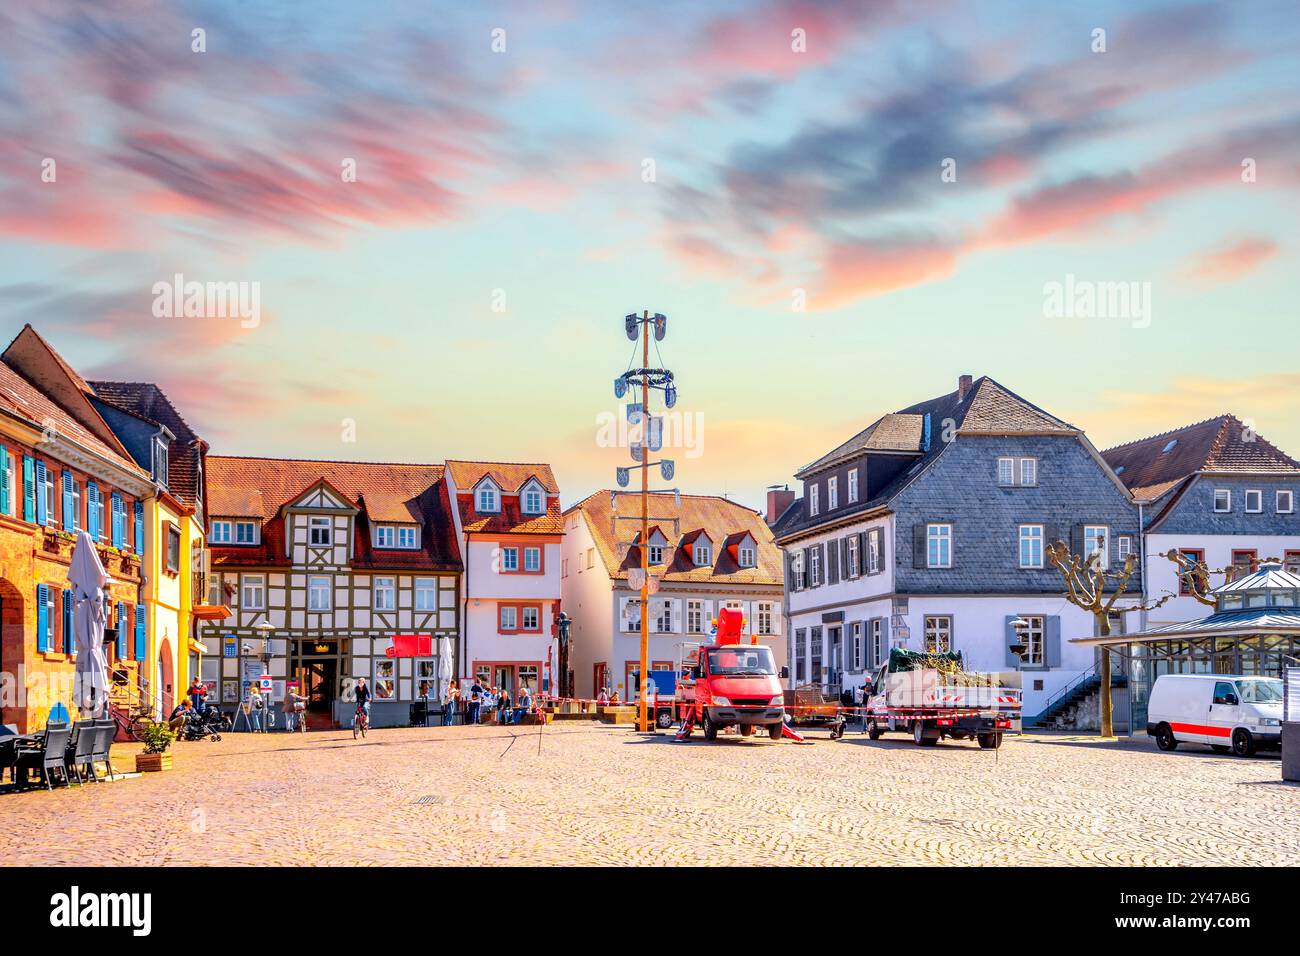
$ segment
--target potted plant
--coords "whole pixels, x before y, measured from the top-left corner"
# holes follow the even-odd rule
[[[145,747],[143,751],[136,755],[136,768],[138,772],[154,772],[172,769],[172,756],[167,751],[176,735],[166,723],[154,722],[144,726],[140,732]]]

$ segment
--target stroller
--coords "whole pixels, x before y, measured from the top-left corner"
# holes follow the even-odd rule
[[[215,707],[208,707],[200,714],[194,714],[189,717],[181,731],[181,739],[188,741],[196,741],[206,737],[213,741],[220,741],[222,732],[230,730],[230,721]]]

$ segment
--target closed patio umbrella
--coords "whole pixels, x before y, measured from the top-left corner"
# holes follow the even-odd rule
[[[438,644],[437,665],[438,699],[443,701],[446,697],[452,676],[452,647],[450,638],[444,635],[439,637]]]
[[[107,660],[104,649],[104,632],[106,620],[104,589],[111,580],[105,570],[92,540],[87,532],[83,530],[78,533],[69,572],[69,581],[73,588],[75,605],[74,630],[77,647],[75,667],[75,696],[79,707],[94,718],[103,717],[108,694]]]

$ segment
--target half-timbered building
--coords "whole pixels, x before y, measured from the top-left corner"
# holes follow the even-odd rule
[[[374,694],[371,718],[375,726],[406,724],[410,703],[427,693],[436,698],[440,656],[454,655],[460,620],[461,558],[453,523],[451,498],[443,465],[352,462],[213,456],[208,457],[208,538],[211,552],[210,603],[230,605],[234,614],[222,623],[204,625],[204,646],[220,656],[220,702],[229,708],[245,700],[250,682],[270,677],[272,712],[279,713],[287,680],[294,680],[308,699],[308,726],[317,727],[348,723],[355,680],[365,676]],[[427,636],[418,657],[396,652],[395,637]]]

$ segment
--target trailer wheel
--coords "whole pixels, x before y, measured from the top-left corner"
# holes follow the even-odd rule
[[[997,749],[1001,747],[1003,735],[1000,733],[983,733],[978,735],[978,744],[981,749]]]
[[[716,741],[718,734],[718,726],[713,721],[706,710],[703,719],[703,734],[706,741]]]
[[[937,731],[932,734],[927,732],[923,721],[915,721],[913,724],[913,733],[914,741],[917,745],[924,746],[934,746],[938,744],[940,738]]]
[[[668,729],[674,725],[674,718],[672,712],[667,710],[662,710],[657,715],[656,722],[657,727],[661,729]]]
[[[882,732],[878,725],[874,721],[870,721],[868,725],[867,732],[870,740],[877,740],[881,737]]]
[[[739,727],[739,734],[743,737],[750,737],[754,732],[754,725],[742,724]]]

